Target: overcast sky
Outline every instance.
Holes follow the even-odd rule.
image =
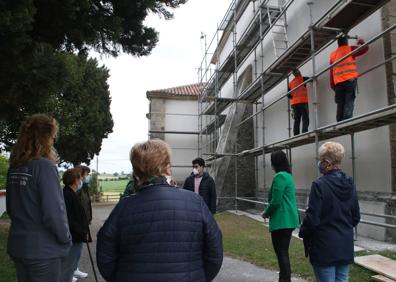
[[[200,39],[202,32],[207,35],[208,44],[215,33],[218,26],[226,12],[232,0],[189,0],[187,3],[174,11],[174,19],[166,21],[153,14],[147,18],[146,25],[153,27],[159,32],[159,41],[156,47],[149,56],[138,58],[127,55],[121,55],[116,58],[101,58],[101,62],[110,70],[109,84],[112,99],[111,110],[114,122],[113,132],[107,139],[103,140],[102,150],[99,156],[99,172],[131,172],[131,165],[128,158],[129,151],[133,144],[147,140],[148,136],[148,121],[146,117],[148,110],[148,102],[145,91],[173,87],[198,82],[197,69],[203,57],[204,40]],[[96,157],[91,163],[91,167],[96,169]]]

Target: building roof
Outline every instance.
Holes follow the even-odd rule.
[[[170,88],[154,90],[147,91],[146,94],[147,98],[163,98],[170,97],[174,98],[193,97],[198,97],[198,96],[201,92],[204,85],[204,83],[195,83],[197,84],[192,84],[174,87]]]

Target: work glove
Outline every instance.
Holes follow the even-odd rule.
[[[358,39],[357,42],[358,45],[361,45],[365,43],[366,42],[362,39]]]

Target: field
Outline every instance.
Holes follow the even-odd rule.
[[[100,181],[99,184],[102,188],[102,192],[105,193],[111,192],[113,193],[117,192],[118,194],[124,192],[126,185],[128,182],[128,180],[118,180],[114,181]]]

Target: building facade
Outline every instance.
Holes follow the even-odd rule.
[[[364,220],[358,229],[358,234],[381,240],[396,241],[396,229],[388,225],[395,225],[396,204],[395,111],[395,63],[393,59],[396,48],[395,33],[396,6],[394,1],[341,1],[334,0],[298,1],[250,1],[240,0],[232,2],[215,36],[220,39],[206,51],[212,65],[202,65],[202,69],[215,68],[214,75],[209,79],[201,78],[206,84],[199,99],[199,154],[206,157],[211,163],[211,173],[215,178],[220,199],[219,204],[226,208],[235,205],[243,207],[255,202],[262,209],[273,175],[268,155],[275,149],[285,149],[291,158],[300,209],[305,209],[312,180],[319,176],[317,169],[317,149],[325,141],[333,140],[342,143],[347,150],[342,168],[355,179]],[[336,37],[345,32],[350,36],[349,43],[354,46],[357,39],[364,39],[369,45],[369,52],[357,59],[357,66],[360,74],[355,103],[354,118],[340,123],[336,122],[336,107],[333,91],[330,86],[329,67],[329,54],[337,48]],[[287,97],[287,84],[292,78],[291,71],[296,68],[311,80],[307,84],[309,99],[310,124],[308,133],[293,137],[291,128],[293,122]]]
[[[172,164],[172,173],[179,185],[182,185],[186,177],[191,174],[192,168],[191,161],[199,155],[197,151],[198,145],[198,96],[202,88],[202,84],[193,84],[182,86],[164,89],[147,91],[146,95],[149,102],[149,112],[147,115],[149,122],[149,139],[158,138],[164,140],[169,144],[172,150],[171,162]]]

